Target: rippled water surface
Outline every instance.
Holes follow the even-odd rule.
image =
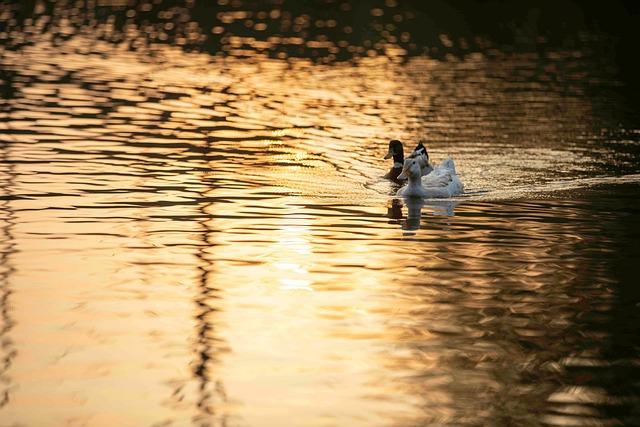
[[[0,425],[209,426],[637,425],[640,421],[640,345],[636,265],[640,255],[639,121],[613,65],[584,47],[508,52],[490,48],[460,56],[417,55],[398,58],[393,49],[343,62],[263,55],[190,53],[172,43],[135,49],[86,30],[67,37],[62,25],[53,29],[21,30],[25,40],[10,32],[1,33],[0,62],[3,95],[0,105]],[[453,200],[404,200],[393,197],[399,186],[382,178],[390,164],[382,158],[392,137],[411,145],[425,137],[433,160],[453,157],[466,194]],[[12,20],[7,8],[0,21]]]

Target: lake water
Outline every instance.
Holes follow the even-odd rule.
[[[607,426],[640,424],[640,318],[636,268],[640,255],[640,121],[614,66],[587,45],[538,51],[486,49],[461,56],[369,55],[350,61],[317,61],[302,57],[188,52],[172,42],[133,49],[86,30],[70,35],[63,25],[42,30],[35,19],[1,37],[0,62],[3,97],[0,104],[0,426],[307,426],[542,425]],[[426,137],[432,160],[454,159],[466,194],[453,200],[406,200],[393,197],[399,186],[382,178],[391,163],[382,159],[390,138],[405,140],[405,148]],[[6,7],[1,21],[17,27]]]

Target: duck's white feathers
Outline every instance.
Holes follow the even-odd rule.
[[[453,160],[449,158],[444,161],[425,176],[421,176],[422,171],[420,165],[420,161],[416,159],[407,159],[404,164],[401,176],[408,177],[409,182],[397,192],[399,196],[408,196],[432,198],[446,198],[461,194],[463,191],[463,185],[456,174],[455,167]]]

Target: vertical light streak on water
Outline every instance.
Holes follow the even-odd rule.
[[[7,161],[10,157],[10,145],[3,143],[0,147],[0,163],[2,167],[0,174],[2,185],[2,190],[0,202],[0,211],[3,217],[0,223],[0,351],[0,381],[2,385],[0,391],[0,408],[9,404],[13,387],[13,382],[11,376],[11,369],[13,360],[16,356],[16,350],[10,333],[14,324],[12,317],[10,300],[12,292],[11,287],[11,277],[14,271],[11,258],[17,249],[13,236],[13,230],[15,223],[15,215],[12,208],[12,192],[15,166]]]

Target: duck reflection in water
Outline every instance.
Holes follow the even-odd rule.
[[[425,204],[424,200],[419,198],[407,198],[403,199],[392,199],[390,205],[387,210],[387,216],[391,219],[390,223],[400,224],[402,229],[411,231],[419,229],[422,215],[422,208]],[[405,219],[403,212],[403,201],[407,208],[407,215]]]
[[[443,216],[450,217],[455,215],[455,208],[459,202],[448,200],[426,201],[422,198],[407,197],[403,198],[397,198],[391,199],[391,203],[387,206],[387,217],[391,219],[388,223],[399,224],[403,230],[413,231],[420,229],[422,214],[422,210],[425,206],[431,210],[431,214],[435,216]],[[405,218],[402,210],[405,205],[407,209],[407,214]]]

